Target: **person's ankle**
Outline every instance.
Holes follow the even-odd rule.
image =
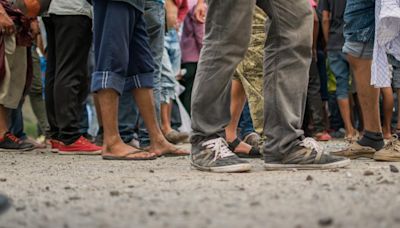
[[[362,146],[366,146],[371,147],[378,151],[384,147],[384,140],[382,132],[373,132],[366,130],[365,129],[363,137],[357,142]]]

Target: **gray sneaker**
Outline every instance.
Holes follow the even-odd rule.
[[[323,148],[318,142],[311,138],[305,138],[300,145],[300,149],[296,151],[282,156],[283,157],[277,158],[276,156],[269,154],[265,154],[265,166],[266,170],[285,170],[289,169],[312,170],[330,169],[337,168],[342,168],[350,165],[350,159],[331,155],[325,153]]]
[[[230,150],[226,141],[222,138],[216,138],[193,145],[192,146],[191,161],[191,165],[197,169],[203,171],[221,173],[242,172],[246,172],[251,170],[251,166],[248,162],[241,159]]]

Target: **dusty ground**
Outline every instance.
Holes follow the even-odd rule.
[[[100,157],[78,156],[61,156],[56,154],[35,152],[23,153],[4,153],[0,154],[0,191],[13,199],[13,206],[8,212],[0,216],[0,227],[64,227],[237,227],[375,227],[400,227],[400,173],[390,172],[389,163],[378,163],[371,160],[354,161],[349,169],[322,171],[304,171],[272,172],[263,171],[262,160],[252,160],[255,169],[250,173],[240,174],[215,174],[205,173],[190,169],[188,158],[161,158],[155,161],[143,162],[103,161]],[[400,163],[392,163],[400,169]],[[336,146],[329,145],[331,150]]]

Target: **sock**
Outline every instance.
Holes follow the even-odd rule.
[[[358,142],[361,146],[366,146],[371,147],[378,151],[379,150],[383,148],[384,144],[383,134],[380,132],[375,132],[365,131],[364,135],[363,136]]]

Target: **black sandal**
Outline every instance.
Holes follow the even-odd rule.
[[[250,151],[248,152],[250,153],[239,153],[235,152],[235,150],[239,145],[242,141],[238,138],[237,138],[232,142],[228,142],[229,149],[237,155],[238,157],[243,158],[260,158],[261,156],[260,150],[257,148],[252,146]]]

